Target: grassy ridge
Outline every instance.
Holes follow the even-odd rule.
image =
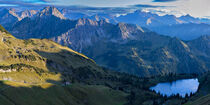
[[[6,34],[10,34],[4,27],[0,25],[0,30],[1,32],[5,32]]]

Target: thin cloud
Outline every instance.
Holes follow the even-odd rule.
[[[153,0],[153,2],[171,2],[176,1],[178,0]]]
[[[143,8],[148,8],[150,7],[155,8],[161,7],[165,7],[167,6],[162,6],[150,5],[141,4],[138,4],[130,6],[132,7],[136,7]]]
[[[6,0],[0,0],[0,4],[8,5],[23,6],[27,6],[25,7],[30,6],[47,6],[50,1],[51,3],[51,0],[30,0],[32,1],[24,0],[10,0],[4,1]]]

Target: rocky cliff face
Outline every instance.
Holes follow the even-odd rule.
[[[62,34],[58,36],[51,38],[53,40],[64,45],[66,45],[73,49],[77,50],[78,51],[82,51],[83,48],[88,48],[86,47],[91,46],[98,41],[104,39],[108,39],[111,41],[119,42],[120,43],[129,39],[133,39],[137,38],[139,34],[143,34],[143,31],[141,27],[134,25],[120,23],[116,25],[111,24],[106,22],[105,20],[95,21],[88,19],[79,19],[76,24],[75,27],[76,28],[69,29],[68,32]]]
[[[31,17],[37,14],[39,12],[36,10],[26,10],[21,12],[20,11],[19,16],[22,20],[23,19],[27,17]]]
[[[18,22],[10,29],[11,33],[12,33],[18,37],[21,38],[25,39],[26,38],[49,38],[60,35],[63,33],[67,32],[70,29],[76,26],[76,22],[70,20],[66,20],[64,17],[56,8],[52,7],[46,7],[39,13],[38,14],[33,16],[34,17],[27,17]]]
[[[53,7],[46,7],[42,10],[41,11],[38,15],[40,17],[46,17],[51,16],[55,16],[61,19],[65,19],[65,18],[62,14],[57,8]]]
[[[80,51],[85,47],[91,45],[98,40],[105,38],[108,38],[113,41],[123,40],[130,39],[136,39],[134,38],[138,36],[138,34],[143,34],[143,29],[140,27],[136,25],[127,24],[123,23],[120,23],[116,25],[111,24],[104,20],[96,21],[94,21],[90,19],[85,19],[85,18],[73,21],[72,20],[64,19],[60,12],[56,9],[52,7],[47,7],[41,11],[37,16],[30,18],[26,18],[15,24],[13,28],[9,31],[16,36],[16,37],[25,39],[26,38],[49,38],[61,44],[66,45],[75,50]]]
[[[7,28],[11,27],[14,23],[20,20],[20,19],[17,14],[16,14],[14,9],[4,9],[0,11],[0,24],[4,26],[6,28]]]

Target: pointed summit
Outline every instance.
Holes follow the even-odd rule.
[[[117,26],[118,32],[118,37],[122,38],[123,40],[128,39],[135,39],[140,35],[144,33],[144,31],[140,26],[132,24],[120,23],[119,23],[115,26]]]
[[[20,18],[22,19],[26,17],[31,17],[37,14],[39,12],[36,10],[26,10],[22,11],[19,15]]]
[[[46,16],[55,16],[62,19],[66,19],[58,9],[54,7],[49,7],[51,6],[47,7],[46,7],[42,10],[41,11],[41,12],[37,15],[41,17]]]

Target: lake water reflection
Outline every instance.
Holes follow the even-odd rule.
[[[195,79],[184,79],[171,82],[161,83],[159,83],[155,86],[150,88],[150,90],[154,90],[157,93],[159,93],[164,96],[164,95],[169,96],[173,95],[174,93],[175,95],[178,94],[183,97],[185,97],[186,94],[190,95],[191,91],[192,93],[196,93],[198,89],[199,83],[197,78],[193,78]]]

